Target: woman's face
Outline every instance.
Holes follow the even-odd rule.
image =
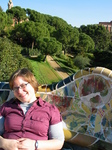
[[[36,100],[35,91],[33,87],[32,88],[31,84],[24,80],[25,79],[21,77],[17,77],[14,81],[13,83],[13,87],[14,95],[17,99],[24,103],[30,103]]]

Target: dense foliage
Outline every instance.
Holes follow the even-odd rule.
[[[27,56],[36,55],[44,55],[44,61],[47,55],[56,55],[59,57],[63,55],[69,54],[68,59],[68,64],[66,65],[76,68],[82,69],[86,67],[90,67],[101,66],[106,67],[112,69],[111,59],[112,55],[112,40],[111,42],[112,33],[109,33],[103,26],[99,25],[89,25],[85,26],[83,25],[79,28],[74,27],[61,18],[55,16],[55,17],[37,12],[37,11],[29,9],[25,9],[17,6],[10,9],[5,12],[4,13],[1,7],[0,8],[0,65],[0,80],[7,80],[12,72],[18,68],[24,67],[28,67],[32,69],[28,62],[23,55]]]
[[[95,49],[104,50],[108,50],[110,42],[111,42],[111,39],[109,31],[104,28],[106,27],[99,25],[90,25],[84,26],[84,25],[80,27],[80,32],[82,32],[90,36],[93,40],[95,44]]]
[[[22,58],[24,57],[20,54],[21,52],[21,47],[16,44],[12,43],[11,41],[6,38],[0,38],[0,81],[8,81],[11,74],[16,70],[20,68],[26,67],[32,70],[32,68],[25,58]]]

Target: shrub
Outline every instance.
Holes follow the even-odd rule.
[[[78,69],[83,69],[88,66],[90,65],[90,59],[87,57],[83,57],[81,54],[79,57],[79,55],[75,57],[74,61],[74,65],[78,67],[80,68]]]

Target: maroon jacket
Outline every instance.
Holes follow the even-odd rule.
[[[56,106],[52,105],[45,101],[44,101],[40,98],[37,100],[36,100],[26,114],[25,116],[20,106],[20,101],[16,99],[13,99],[3,104],[0,109],[0,115],[4,117],[5,119],[5,124],[4,122],[5,129],[5,133],[4,131],[3,137],[9,139],[28,138],[35,140],[46,140],[48,139],[48,135],[49,125],[52,125],[60,122],[62,119],[60,115],[60,113]]]

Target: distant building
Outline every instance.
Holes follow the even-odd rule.
[[[14,17],[13,20],[13,25],[12,23],[13,28],[16,24],[21,23],[23,23],[25,21],[29,21],[29,19],[27,18],[24,20],[20,20],[19,23],[16,17]]]
[[[13,7],[13,3],[12,0],[9,0],[8,5],[8,9],[11,9]]]
[[[112,33],[112,21],[110,22],[99,22],[99,24],[105,27],[108,31]]]

